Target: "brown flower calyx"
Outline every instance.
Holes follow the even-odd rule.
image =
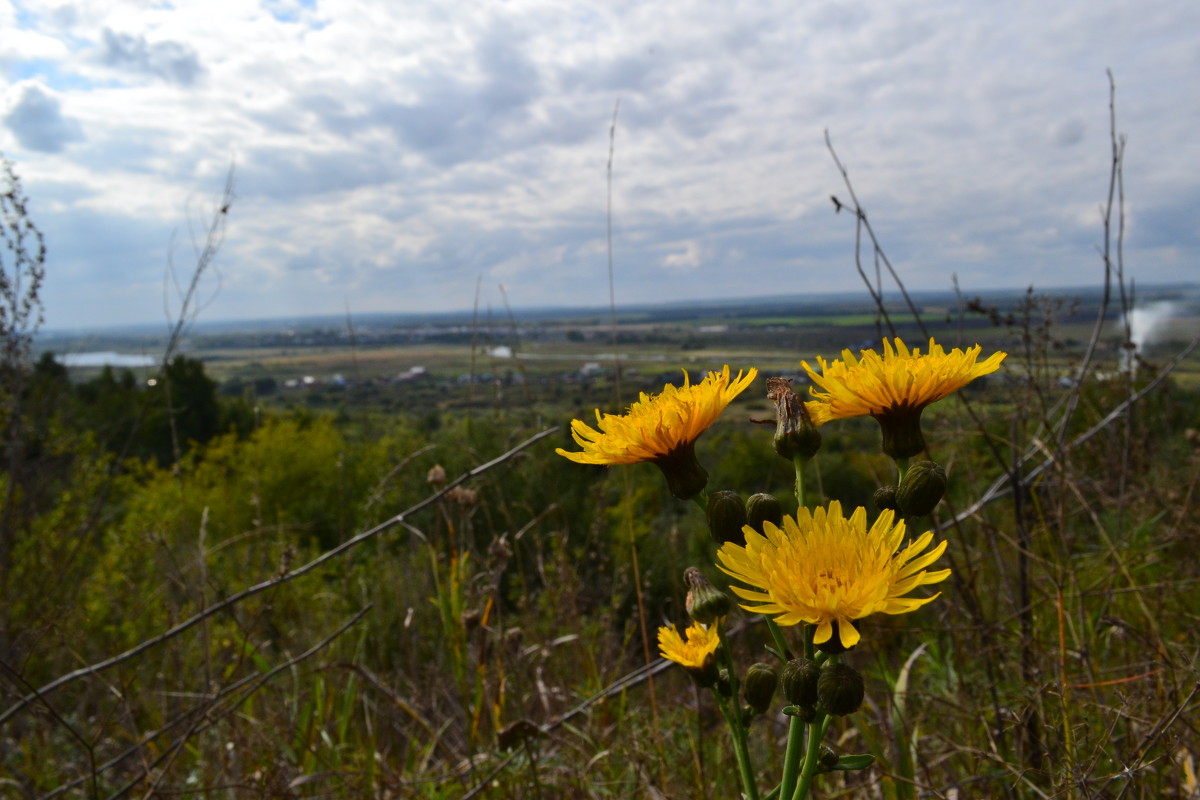
[[[789,460],[801,459],[806,460],[811,458],[821,446],[821,435],[812,421],[804,404],[792,388],[790,379],[779,377],[771,377],[766,379],[768,399],[775,403],[777,415],[777,427],[773,442],[776,452],[782,457]]]

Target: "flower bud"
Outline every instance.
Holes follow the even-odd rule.
[[[763,523],[768,521],[778,526],[782,526],[783,516],[783,509],[781,503],[772,495],[765,493],[758,493],[751,496],[746,502],[746,524],[758,532],[763,532]]]
[[[445,497],[448,502],[458,505],[465,510],[474,507],[478,502],[478,494],[475,490],[461,486],[456,486],[446,492]]]
[[[778,674],[775,668],[768,664],[759,662],[751,665],[746,673],[743,690],[745,701],[758,714],[765,713],[770,704],[778,682]]]
[[[789,703],[803,707],[811,707],[817,702],[817,686],[821,670],[819,665],[810,659],[798,658],[787,662],[783,668],[780,679],[784,695]]]
[[[773,441],[776,452],[782,457],[789,460],[801,459],[807,461],[819,450],[821,443],[821,435],[811,420],[804,404],[791,388],[791,380],[779,377],[767,378],[767,397],[776,404],[777,416],[777,428]]]
[[[821,671],[817,689],[820,706],[828,713],[834,715],[847,715],[853,713],[861,706],[865,693],[864,682],[861,674],[847,665],[838,662],[826,665]]]
[[[881,511],[886,510],[898,510],[896,499],[897,486],[894,485],[880,486],[873,494],[873,502],[877,509]]]
[[[484,614],[478,609],[472,608],[463,611],[460,617],[460,621],[464,629],[469,632],[479,628]]]
[[[705,625],[714,624],[727,615],[732,604],[729,596],[712,585],[700,570],[690,566],[684,573],[684,580],[688,588],[686,599],[686,610],[693,620]]]
[[[721,490],[709,495],[707,507],[707,520],[711,536],[718,545],[728,542],[732,542],[739,545],[745,545],[745,536],[742,529],[746,522],[746,504],[736,492]]]
[[[940,465],[930,461],[919,461],[912,464],[906,472],[896,492],[896,502],[899,510],[905,517],[918,517],[930,514],[944,495],[947,484],[946,473]]]
[[[715,689],[722,697],[730,697],[732,694],[732,681],[728,668],[720,668],[715,682]]]

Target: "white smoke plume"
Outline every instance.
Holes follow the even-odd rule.
[[[1180,302],[1173,300],[1164,300],[1138,307],[1129,312],[1126,320],[1129,326],[1131,340],[1137,352],[1142,352],[1146,346],[1152,343],[1165,331],[1168,320],[1176,314],[1180,308]]]

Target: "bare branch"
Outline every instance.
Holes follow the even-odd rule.
[[[615,152],[615,139],[620,103],[619,97],[615,103],[609,133],[609,146],[606,170],[606,236],[607,268],[610,304],[610,326],[614,363],[614,387],[616,403],[619,407],[622,401],[621,376],[621,366],[618,348],[618,332],[615,294],[613,244],[613,217],[612,202],[613,168]]]
[[[164,367],[178,347],[180,341],[190,325],[209,302],[198,303],[197,295],[203,276],[211,268],[224,241],[229,211],[236,196],[234,189],[234,167],[230,165],[223,191],[217,207],[207,224],[203,245],[198,246],[192,241],[196,251],[194,268],[186,290],[182,294],[177,314],[167,314],[175,320],[170,330],[162,361]],[[169,269],[171,279],[175,279],[174,269]]]
[[[835,199],[835,206],[838,211],[843,207],[848,207],[856,214],[856,265],[860,274],[880,313],[886,321],[892,336],[897,335],[884,306],[881,285],[872,287],[862,268],[860,256],[860,231],[865,230],[871,242],[877,271],[880,264],[884,266],[907,304],[911,316],[925,338],[930,338],[921,316],[898,274],[883,250],[867,218],[866,212],[861,206],[848,176],[848,172],[836,154],[827,128],[825,134],[826,145],[842,177],[851,198],[851,204],[846,204]]]
[[[1110,87],[1110,145],[1111,149],[1110,178],[1106,203],[1102,211],[1103,239],[1101,255],[1104,269],[1103,289],[1100,306],[1090,339],[1078,367],[1074,384],[1069,391],[1066,408],[1059,422],[1058,445],[1060,458],[1070,423],[1077,408],[1087,373],[1091,367],[1106,318],[1111,298],[1114,267],[1112,255],[1112,223],[1117,188],[1121,181],[1123,149],[1116,131],[1115,80],[1110,69],[1108,75]]]

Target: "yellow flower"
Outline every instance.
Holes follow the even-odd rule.
[[[718,550],[719,568],[750,588],[732,587],[748,611],[772,615],[780,626],[804,622],[817,626],[814,642],[820,644],[830,641],[836,628],[842,647],[853,647],[861,637],[852,622],[874,613],[897,614],[910,612],[938,597],[916,598],[902,596],[919,586],[941,582],[951,573],[948,569],[929,571],[924,569],[939,558],[947,545],[945,541],[925,553],[934,535],[928,531],[902,548],[906,523],[895,520],[893,511],[884,511],[868,531],[865,508],[858,507],[847,520],[838,501],[812,512],[803,507],[796,518],[785,517],[781,528],[767,521],[762,535],[747,526],[745,547],[727,542]]]
[[[801,362],[815,385],[809,389],[815,400],[805,404],[810,416],[817,426],[836,419],[869,415],[877,418],[883,430],[885,452],[897,458],[909,458],[925,449],[919,425],[921,412],[928,405],[947,396],[977,378],[996,371],[1006,356],[1004,352],[996,352],[983,362],[977,361],[982,349],[979,344],[964,351],[956,348],[948,353],[930,338],[928,354],[921,354],[919,348],[909,349],[898,336],[893,342],[883,339],[883,357],[871,349],[861,351],[858,360],[847,350],[843,350],[841,359],[830,363],[818,356],[819,374],[805,362]]]
[[[604,414],[596,409],[596,429],[580,420],[572,420],[572,437],[583,450],[572,453],[558,447],[557,453],[577,463],[606,465],[646,462],[656,463],[663,471],[673,495],[690,500],[707,485],[707,474],[695,459],[694,442],[720,415],[732,400],[752,383],[758,372],[752,368],[743,376],[741,371],[732,379],[727,364],[721,372],[711,372],[699,384],[691,385],[686,374],[683,388],[667,385],[659,395],[641,394],[624,415]]]
[[[663,626],[658,629],[658,639],[661,657],[682,665],[703,685],[712,685],[717,676],[715,654],[720,642],[717,624],[708,626],[694,621],[685,631],[686,641],[673,626]]]

